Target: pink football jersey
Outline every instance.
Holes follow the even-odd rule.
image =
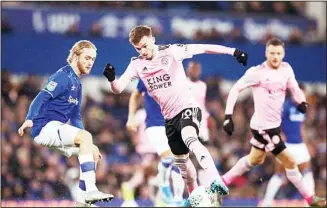
[[[292,68],[287,62],[282,62],[280,67],[276,70],[269,68],[266,62],[260,64],[247,70],[243,77],[240,78],[232,88],[228,97],[225,114],[232,114],[239,92],[245,88],[252,87],[255,111],[251,119],[250,125],[252,129],[259,130],[264,130],[279,127],[281,123],[282,108],[285,98],[287,87],[291,90],[294,100],[298,103],[305,102],[305,95],[299,87]]]
[[[218,45],[192,44],[187,45],[179,44],[169,45],[157,46],[155,55],[152,60],[148,60],[141,57],[133,58],[126,70],[119,80],[115,80],[110,84],[114,93],[120,93],[132,79],[139,77],[145,85],[149,93],[160,106],[163,115],[165,119],[171,119],[186,108],[195,107],[199,107],[194,100],[189,89],[187,78],[182,63],[183,59],[190,58],[196,54],[215,52],[215,53],[228,54],[232,55],[236,49]]]
[[[206,97],[207,87],[206,83],[200,80],[194,82],[189,79],[188,78],[189,84],[189,88],[195,100],[201,109],[202,111],[202,121],[206,123],[209,116],[208,110],[207,112],[206,108]]]

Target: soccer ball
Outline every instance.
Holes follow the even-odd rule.
[[[211,192],[209,187],[201,186],[199,186],[193,190],[189,197],[189,199],[191,207],[220,207],[221,205],[221,196],[218,194],[220,193],[213,193]]]

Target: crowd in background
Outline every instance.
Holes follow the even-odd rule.
[[[271,15],[275,18],[279,18],[284,16],[291,17],[305,17],[306,2],[262,2],[258,1],[242,2],[233,2],[209,1],[203,2],[199,1],[185,2],[159,1],[98,1],[85,1],[81,2],[75,1],[53,1],[41,2],[7,2],[5,4],[21,6],[27,5],[35,7],[50,6],[50,7],[61,8],[77,7],[81,9],[86,8],[91,11],[93,10],[98,11],[102,9],[132,9],[134,12],[140,9],[147,10],[156,11],[156,10],[169,12],[169,10],[180,10],[187,11],[186,13],[198,11],[201,12],[211,12],[215,14],[224,14],[225,11],[229,15],[235,15],[239,16],[246,15],[260,15],[267,16]],[[250,42],[244,33],[243,29],[235,25],[231,32],[225,33],[213,27],[210,32],[197,28],[191,38],[174,31],[172,32],[174,38],[180,41],[188,40],[203,41],[220,41],[220,40],[236,42]],[[327,41],[324,37],[319,37],[316,23],[311,23],[304,31],[295,26],[284,41],[293,44],[315,44]],[[103,38],[107,36],[104,33],[103,27],[99,21],[94,21],[89,29],[88,34],[81,33],[80,26],[78,22],[72,24],[63,34],[67,36],[80,36],[78,37],[90,36],[96,38]],[[2,33],[9,33],[14,32],[11,26],[4,16],[1,21]],[[166,34],[159,28],[162,26],[154,24],[152,27],[154,35],[159,39],[165,38]],[[273,36],[275,31],[271,31],[264,35],[259,42],[264,43]]]
[[[2,200],[11,199],[71,199],[72,197],[67,179],[67,175],[70,170],[79,167],[76,155],[68,159],[50,150],[34,143],[28,131],[23,137],[18,137],[17,130],[24,120],[32,99],[36,96],[42,86],[45,77],[29,76],[22,80],[16,81],[10,72],[2,71],[1,82],[1,194]],[[102,153],[104,159],[99,162],[97,170],[97,183],[100,190],[111,193],[117,197],[121,197],[120,184],[129,179],[140,161],[139,157],[135,150],[131,139],[125,128],[127,118],[128,104],[130,94],[126,92],[119,95],[115,95],[104,91],[104,97],[102,101],[96,101],[85,95],[83,102],[82,116],[85,128],[93,135],[93,140]],[[251,136],[249,125],[249,121],[253,111],[253,102],[252,97],[248,97],[237,103],[234,113],[236,128],[232,137],[228,137],[222,129],[222,124],[224,117],[224,109],[227,96],[221,89],[221,84],[224,80],[218,77],[207,77],[205,81],[208,85],[207,96],[207,108],[216,122],[216,128],[212,129],[210,139],[207,145],[214,159],[220,173],[225,173],[235,164],[238,159],[248,153],[250,149],[249,140]],[[326,96],[312,92],[307,98],[309,105],[305,122],[307,143],[312,157],[312,167],[316,184],[317,195],[326,196]],[[260,198],[264,193],[268,181],[274,172],[274,159],[269,156],[263,165],[255,168],[247,174],[238,178],[230,187],[230,197],[243,197]],[[292,185],[288,184],[278,192],[277,198],[298,198],[301,196]],[[145,182],[136,192],[136,198],[149,199],[149,189]],[[78,173],[74,180],[78,182]]]
[[[45,2],[42,1],[38,2],[19,2],[9,3],[12,4],[41,5],[60,7],[65,7],[69,6],[73,7],[80,6],[89,9],[95,9],[97,10],[105,8],[122,9],[122,8],[139,9],[143,10],[146,9],[157,9],[161,10],[166,9],[178,9],[194,11],[203,11],[224,12],[247,13],[252,13],[257,14],[268,13],[281,15],[285,15],[304,16],[305,6],[306,8],[306,2],[264,2],[260,1],[240,2],[212,1],[208,2],[196,1],[187,2],[181,1],[63,1],[59,2],[51,1]]]

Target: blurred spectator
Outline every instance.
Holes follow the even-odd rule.
[[[10,26],[8,21],[6,19],[2,18],[1,21],[1,32],[4,33],[11,33],[13,30],[11,26]]]
[[[291,33],[289,37],[288,42],[291,44],[301,44],[303,40],[303,35],[302,31],[298,28],[294,28]]]
[[[81,32],[79,30],[79,23],[73,23],[68,29],[65,33],[65,35],[70,36],[80,36],[81,34]]]
[[[265,12],[265,9],[262,2],[257,1],[254,1],[250,2],[246,2],[247,4],[247,8],[246,6],[247,12],[252,13],[261,13]]]
[[[89,32],[89,34],[93,37],[101,37],[103,36],[102,32],[101,25],[98,21],[94,21],[92,24],[91,28]]]

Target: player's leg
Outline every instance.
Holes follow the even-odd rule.
[[[78,158],[80,163],[81,173],[83,179],[85,183],[85,191],[86,189],[85,198],[85,203],[94,203],[100,201],[106,200],[108,201],[112,199],[114,195],[102,193],[98,190],[96,186],[96,173],[95,175],[96,168],[96,163],[99,158],[100,154],[98,149],[93,143],[92,135],[88,132],[69,125],[65,124],[59,129],[58,133],[62,141],[64,146],[71,146],[72,144],[79,147],[79,154]]]
[[[272,206],[272,203],[275,197],[283,183],[286,179],[284,171],[284,168],[278,160],[276,160],[275,169],[276,169],[274,174],[270,179],[266,188],[266,192],[263,199],[262,206],[266,207],[271,206]]]
[[[311,165],[310,163],[311,157],[307,147],[304,143],[294,144],[288,144],[286,143],[287,148],[288,148],[292,155],[295,159],[297,164],[300,171],[303,175],[303,179],[305,184],[309,187],[314,194],[315,192],[315,185],[314,180],[313,173],[311,169]]]
[[[180,123],[181,133],[182,139],[187,148],[192,152],[193,152],[196,158],[200,165],[206,172],[210,178],[212,182],[211,187],[213,192],[219,192],[219,194],[223,196],[228,194],[228,189],[225,185],[221,178],[215,165],[214,161],[207,148],[200,142],[198,138],[199,134],[199,125],[202,117],[200,108],[187,108],[181,112]]]
[[[158,164],[158,174],[157,176],[159,180],[159,186],[161,193],[162,191],[163,201],[168,204],[172,202],[173,198],[173,195],[170,186],[170,177],[173,163],[173,159],[168,142],[164,126],[152,126],[154,127],[149,127],[146,129],[146,133],[148,137],[150,142],[156,150],[156,151],[160,158],[160,160]]]
[[[183,201],[183,194],[185,186],[181,175],[178,168],[174,163],[172,153],[169,146],[165,128],[164,126],[153,126],[155,127],[150,127],[145,130],[151,143],[155,147],[156,151],[160,158],[158,165],[158,176],[160,187],[160,189],[163,194],[163,199],[166,203],[170,203],[173,199],[177,203]],[[170,187],[170,176],[172,179],[172,185],[174,192],[174,197]]]
[[[198,187],[196,170],[193,163],[192,162],[189,158],[189,151],[187,147],[185,145],[182,139],[180,131],[175,127],[179,122],[179,118],[174,118],[166,121],[165,124],[165,128],[169,146],[173,154],[174,160],[175,165],[177,166],[184,181],[187,187],[189,193],[190,193],[197,187]]]
[[[326,199],[318,197],[315,196],[313,190],[312,192],[312,188],[308,188],[303,179],[303,177],[296,164],[296,162],[293,158],[289,152],[287,148],[281,152],[277,154],[276,155],[276,156],[281,162],[285,168],[287,178],[289,179],[302,195],[308,203],[309,205],[314,206],[318,206],[325,207],[326,205]]]
[[[77,197],[77,202],[75,205],[76,207],[85,206],[91,206],[93,205],[89,205],[85,202],[86,192],[86,188],[84,176],[82,170],[80,166],[80,177],[78,190]],[[93,155],[95,163],[95,168],[96,168],[98,163],[101,158],[101,155],[99,150],[97,146],[93,145]],[[76,151],[78,155],[78,153],[76,150],[76,148],[79,152],[79,147],[65,147],[65,150],[68,152],[73,152],[73,155],[76,155]]]
[[[249,154],[245,156],[238,160],[236,164],[226,173],[222,176],[222,178],[226,185],[229,185],[231,183],[238,177],[249,171],[252,167],[258,165],[263,164],[264,161],[266,156],[266,152],[265,151],[254,146],[253,146]]]

